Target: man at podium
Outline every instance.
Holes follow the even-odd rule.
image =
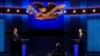
[[[18,29],[16,28],[14,28],[12,33],[11,44],[11,56],[21,56],[21,42],[20,37],[18,33]]]
[[[85,45],[84,47],[85,41],[84,42],[85,38],[85,35],[82,29],[80,29],[82,28],[78,29],[78,33],[79,31],[78,35],[78,39],[80,39],[79,44],[79,55],[77,56],[84,56],[85,52]]]

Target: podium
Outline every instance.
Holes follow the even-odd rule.
[[[74,54],[73,52],[74,55],[72,56],[80,56],[78,55],[79,51],[79,46],[81,41],[84,41],[84,39],[72,39],[73,43]]]
[[[73,48],[74,54],[73,52],[74,55],[72,56],[80,56],[78,55],[79,51],[79,44],[81,39],[72,39],[73,44]]]
[[[77,44],[79,44],[81,39],[72,39],[73,42]]]
[[[27,45],[29,41],[29,39],[21,39],[22,47],[22,56],[27,56]]]
[[[29,43],[27,42],[31,39],[21,39],[21,43],[24,44]]]

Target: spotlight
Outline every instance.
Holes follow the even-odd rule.
[[[7,12],[10,12],[10,9],[8,7]]]
[[[91,10],[95,13],[96,11],[96,9]]]
[[[18,13],[21,11],[18,9],[15,11]]]
[[[76,13],[76,10],[73,10],[73,13]]]
[[[84,9],[81,11],[84,13],[87,11]]]
[[[66,9],[65,11],[64,9],[64,13],[67,13]]]
[[[29,13],[29,10],[27,8],[26,13]]]

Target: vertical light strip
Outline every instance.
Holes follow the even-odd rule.
[[[70,19],[71,21],[70,16],[66,15],[64,15],[64,32],[69,31],[70,31],[70,27],[69,29],[70,25]],[[65,10],[67,9],[70,8],[70,1],[64,1],[65,7],[64,11]],[[66,12],[67,12],[67,11],[66,10]]]
[[[25,8],[26,8],[26,10],[29,4],[29,0],[22,0],[22,6],[20,7]]]
[[[28,25],[28,15],[22,15],[22,28],[23,30],[21,31],[27,32],[28,28],[27,29]],[[26,44],[22,44],[22,56],[28,56],[26,55],[27,51],[26,48],[27,50]],[[22,6],[20,7],[25,8],[26,8],[26,10],[29,4],[29,0],[22,0]]]
[[[26,44],[22,44],[22,56],[26,56]]]
[[[79,48],[78,44],[74,44],[74,56],[78,56],[78,46]]]
[[[87,22],[87,15],[88,14],[84,14],[82,11],[83,15],[80,15],[80,27],[84,30],[82,31],[86,31],[87,26],[86,28]],[[87,8],[87,0],[80,0],[80,8]],[[87,13],[87,11],[85,12]]]
[[[5,14],[5,24],[7,28],[6,29],[5,27],[6,31],[11,31],[13,26],[12,27],[13,21],[13,15],[11,14]],[[5,7],[13,7],[13,5],[12,0],[5,0]]]
[[[5,24],[7,28],[5,28],[7,32],[10,32],[12,30],[13,26],[12,27],[13,23],[13,15],[11,14],[5,14]]]
[[[28,32],[28,26],[29,28],[28,24],[29,20],[29,16],[27,15],[21,15],[22,17],[22,28],[23,30],[21,31]],[[22,0],[22,8],[26,8],[26,10],[29,4],[29,0]]]
[[[87,0],[80,0],[80,6],[79,4],[80,8],[87,8]]]
[[[12,0],[5,0],[5,7],[12,7]]]
[[[22,31],[24,32],[28,32],[29,24],[29,16],[27,15],[21,15],[22,17]]]
[[[12,27],[13,21],[13,15],[9,14],[4,14],[5,19],[4,17],[5,23],[5,32],[11,32],[12,30],[13,25]],[[5,7],[13,7],[13,5],[11,4],[13,4],[12,1],[13,0],[4,0],[5,2]],[[10,43],[9,45],[8,42],[4,41],[6,42],[5,45],[5,52],[7,52],[7,53],[11,51],[9,50],[10,48],[9,47]]]
[[[4,25],[4,19],[0,19],[0,52],[4,52],[5,48],[5,28],[4,30],[5,26],[4,28],[5,23]]]

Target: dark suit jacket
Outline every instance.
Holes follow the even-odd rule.
[[[84,56],[85,48],[85,40],[86,36],[83,32],[83,36],[82,34],[81,39],[79,35],[77,36],[80,38],[79,47],[79,56]]]
[[[55,50],[52,52],[52,56],[65,56],[65,52],[62,50]]]
[[[11,43],[11,50],[12,56],[15,56],[17,52],[17,56],[21,56],[21,39],[19,35],[17,36],[13,33],[12,32]],[[13,40],[16,39],[16,41]]]
[[[85,33],[83,33],[81,37],[81,39],[84,39],[85,37]],[[79,34],[78,33],[78,38],[80,38]]]
[[[16,39],[16,41],[20,41],[21,38],[20,37],[18,33],[17,37],[13,32],[12,34],[12,40]]]
[[[85,34],[84,32],[81,37],[81,39],[78,33],[78,39],[80,39],[80,43],[83,42],[85,42],[86,35]]]
[[[17,45],[17,43],[21,43],[21,39],[19,35],[17,36],[13,33],[12,34],[11,41],[10,41],[12,46],[13,45],[16,43]],[[13,40],[16,39],[16,41]]]

